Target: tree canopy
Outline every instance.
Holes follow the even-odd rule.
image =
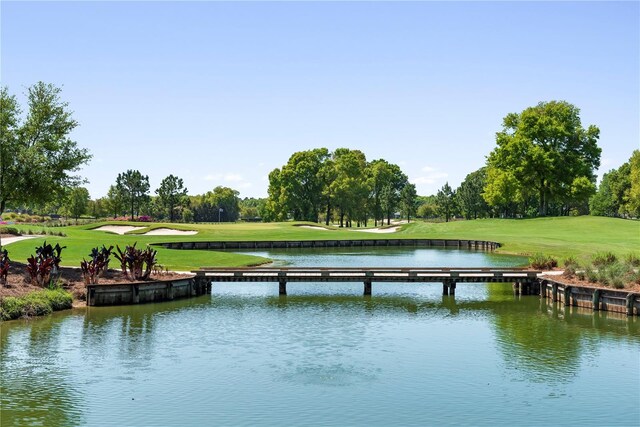
[[[25,117],[21,117],[22,112],[14,95],[10,95],[7,88],[0,88],[0,215],[4,210],[9,202],[15,205],[24,204],[43,204],[57,198],[64,198],[65,190],[81,183],[83,179],[70,173],[78,171],[81,166],[89,161],[91,156],[86,149],[79,148],[76,142],[70,139],[70,134],[78,125],[68,108],[68,103],[62,101],[60,97],[61,89],[51,84],[39,82],[27,89],[27,113]]]
[[[318,222],[322,214],[327,225],[332,218],[338,219],[341,226],[350,226],[353,220],[366,225],[368,218],[374,217],[376,223],[385,217],[389,220],[400,206],[402,189],[408,184],[408,179],[398,166],[381,159],[367,162],[365,154],[359,150],[340,148],[331,153],[326,147],[294,153],[283,167],[275,169],[269,175],[268,199],[263,210],[263,219],[269,221],[283,220],[288,218]]]
[[[161,204],[169,213],[170,222],[174,222],[175,212],[175,208],[183,202],[187,195],[187,189],[184,187],[183,180],[171,174],[162,180],[158,189],[156,189],[156,194],[158,194]]]
[[[147,199],[150,186],[148,176],[142,174],[137,170],[128,170],[125,172],[118,174],[116,181],[117,194],[118,192],[126,202],[130,208],[131,220],[135,220],[135,213],[139,211],[141,206]]]
[[[599,137],[599,129],[592,124],[586,129],[582,126],[578,108],[565,101],[549,101],[526,109],[519,114],[511,113],[503,119],[503,129],[495,135],[497,146],[488,157],[488,169],[485,191],[485,200],[490,204],[500,203],[504,204],[504,200],[496,200],[498,188],[510,187],[509,191],[523,201],[530,196],[535,197],[538,205],[538,214],[542,216],[552,213],[557,214],[566,214],[578,194],[585,202],[591,194],[585,193],[584,178],[595,184],[595,170],[599,167],[601,151],[597,144]]]

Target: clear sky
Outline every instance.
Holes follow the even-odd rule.
[[[541,101],[566,100],[580,108],[583,126],[594,124],[601,128],[602,173],[627,161],[640,142],[640,2],[140,2],[0,2],[1,83],[24,104],[24,89],[39,80],[63,87],[62,98],[69,103],[80,125],[71,137],[95,156],[81,172],[94,199],[105,195],[119,173],[132,168],[149,175],[152,193],[167,174],[182,176],[190,194],[201,194],[221,184],[239,190],[242,196],[266,197],[269,171],[286,163],[292,152],[320,147],[361,149],[370,161],[381,157],[402,167],[421,195],[434,194],[447,180],[455,189],[467,174],[483,166],[506,113],[520,111]]]

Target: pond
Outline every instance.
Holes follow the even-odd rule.
[[[168,303],[118,307],[95,307],[73,310],[30,321],[13,321],[0,324],[0,426],[44,426],[361,425],[637,425],[640,420],[640,322],[635,318],[554,307],[536,297],[515,297],[510,284],[459,284],[456,297],[443,297],[439,284],[374,283],[372,297],[363,297],[361,283],[289,283],[287,296],[279,296],[276,283],[214,283],[211,295]],[[311,266],[442,267],[507,266],[522,265],[523,259],[480,252],[400,248],[350,249],[338,252],[334,249],[250,252],[275,259],[277,265]]]

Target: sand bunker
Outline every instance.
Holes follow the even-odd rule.
[[[180,230],[165,228],[158,228],[145,233],[143,234],[146,235],[193,235],[197,234],[197,231],[191,230]]]
[[[323,227],[317,226],[301,225],[300,228],[304,228],[317,230],[328,231],[333,231],[329,229]]]
[[[354,229],[349,231],[352,231],[364,232],[377,233],[392,233],[398,231],[400,227],[396,226],[397,227],[381,228],[361,229]]]
[[[92,229],[95,231],[101,231],[110,232],[122,235],[126,233],[131,231],[138,230],[146,228],[146,227],[125,226],[117,225],[106,225],[108,226],[103,226],[98,228]]]
[[[2,237],[1,242],[2,246],[6,245],[23,240],[42,237],[46,237],[47,236],[39,235],[30,235],[28,236],[20,236]]]
[[[102,231],[111,232],[122,235],[128,232],[136,230],[141,230],[147,227],[126,226],[114,225],[108,225],[93,229],[96,231]],[[193,235],[197,234],[197,231],[190,230],[188,231],[182,230],[178,230],[166,228],[159,228],[147,232],[140,235]]]

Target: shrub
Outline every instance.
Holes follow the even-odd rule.
[[[10,264],[10,260],[8,256],[8,250],[0,248],[0,285],[6,284],[7,277],[9,269]]]
[[[586,278],[589,282],[594,283],[598,280],[598,276],[596,271],[590,266],[587,266],[585,269],[584,274]]]
[[[126,279],[131,281],[138,280],[148,280],[154,266],[157,262],[156,257],[157,251],[150,248],[144,250],[136,249],[136,243],[132,246],[126,246],[124,253],[117,245],[118,253],[114,253],[114,257],[120,261],[122,273]]]
[[[633,253],[629,253],[625,258],[624,262],[628,265],[632,267],[640,267],[640,258],[637,254]]]
[[[56,282],[61,258],[61,251],[67,247],[62,247],[58,244],[54,247],[45,241],[42,246],[36,248],[36,256],[32,256],[27,259],[27,264],[26,269],[31,282],[43,287],[46,285],[50,286]]]
[[[31,293],[22,297],[6,297],[0,301],[0,320],[7,320],[16,319],[22,317],[27,317],[44,315],[49,314],[53,311],[71,308],[73,300],[71,294],[63,290],[45,290]]]
[[[7,234],[16,236],[20,236],[21,234],[15,227],[11,227],[3,226],[1,227],[0,228],[0,234]]]
[[[599,252],[594,255],[592,262],[595,268],[599,268],[609,266],[617,262],[617,256],[611,252]]]
[[[573,277],[576,273],[576,272],[579,267],[579,265],[576,259],[572,257],[568,257],[563,261],[564,267],[564,271],[563,275],[567,277]]]
[[[85,285],[86,284],[93,284],[98,283],[98,279],[103,276],[104,272],[107,271],[113,246],[107,248],[103,245],[101,249],[93,248],[88,257],[91,257],[90,261],[83,260],[80,265]]]
[[[529,258],[530,265],[535,269],[544,270],[550,270],[558,266],[557,260],[549,256],[539,253],[537,253]]]

